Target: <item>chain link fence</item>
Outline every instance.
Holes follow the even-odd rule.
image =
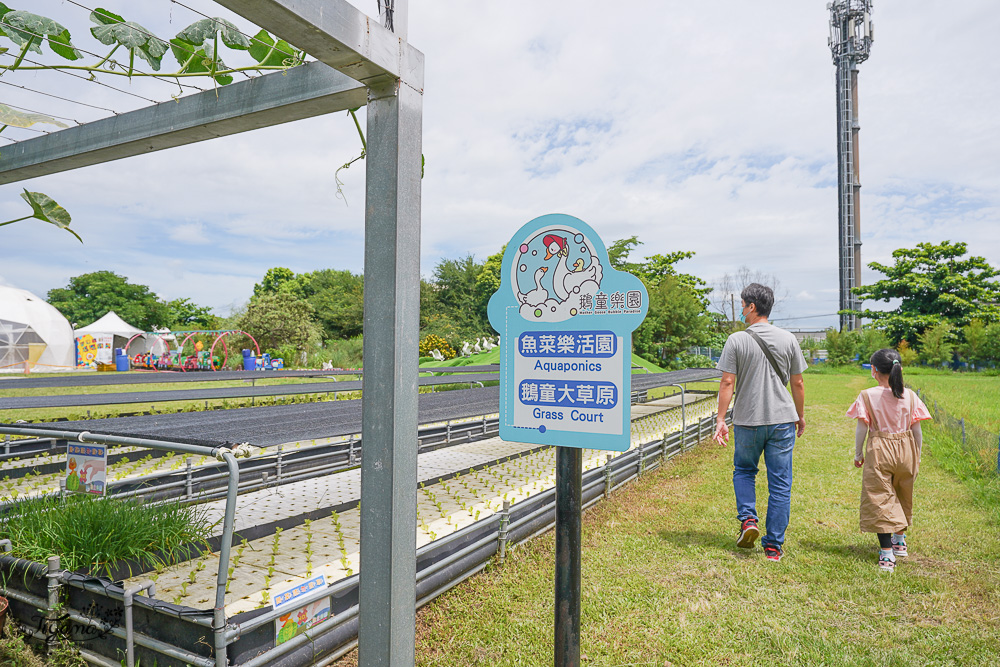
[[[984,428],[967,422],[963,417],[955,417],[942,407],[940,407],[935,399],[924,391],[916,389],[916,393],[932,412],[936,425],[941,428],[957,443],[961,444],[963,452],[968,456],[978,470],[984,474],[1000,474],[1000,432],[991,432]]]

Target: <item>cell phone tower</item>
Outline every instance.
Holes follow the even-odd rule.
[[[871,15],[873,0],[836,0],[826,6],[831,13],[829,44],[836,70],[837,108],[838,183],[840,310],[860,310],[861,301],[850,289],[861,285],[861,247],[859,157],[858,86],[858,65],[868,59],[873,39]],[[860,316],[841,314],[840,327],[842,331],[860,329]]]

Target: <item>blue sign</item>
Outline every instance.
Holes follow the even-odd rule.
[[[611,268],[604,243],[586,223],[569,215],[551,214],[534,219],[519,230],[506,247],[501,272],[501,285],[488,304],[490,324],[501,334],[500,437],[509,441],[623,451],[630,447],[631,335],[645,317],[649,300],[642,282],[634,276]]]

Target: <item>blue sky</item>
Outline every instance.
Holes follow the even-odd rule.
[[[441,0],[411,4],[410,41],[426,54],[422,258],[425,277],[441,258],[492,255],[525,222],[544,213],[561,212],[580,217],[608,242],[635,234],[644,242],[638,255],[695,250],[679,267],[712,283],[742,266],[777,276],[787,294],[775,315],[790,327],[835,325],[837,302],[836,192],[834,72],[827,44],[826,1],[780,0],[766,6],[734,0],[705,3],[656,2],[624,7],[595,1],[475,3]],[[223,314],[247,300],[256,281],[273,265],[304,272],[324,267],[363,270],[364,163],[358,162],[335,178],[336,169],[361,151],[351,118],[337,114],[5,186],[0,191],[0,216],[5,220],[24,215],[21,188],[46,192],[69,209],[85,245],[47,225],[28,221],[0,229],[0,281],[41,294],[83,272],[110,269],[169,298],[188,297]],[[994,47],[1000,15],[986,0],[957,3],[944,13],[930,1],[882,2],[875,5],[875,41],[870,60],[860,67],[863,260],[889,262],[892,250],[924,241],[960,240],[1000,266],[1000,160],[1000,63]],[[2,79],[121,112],[147,104],[142,99],[52,73],[12,73]],[[106,0],[102,5],[169,38],[199,16],[169,1]],[[109,113],[2,86],[0,101],[85,122]],[[58,0],[7,3],[58,18],[70,28],[79,47],[94,48],[85,11]],[[176,90],[164,82],[136,81],[128,91],[165,101]],[[190,6],[256,31],[207,0],[190,1]],[[356,3],[364,12],[376,13],[373,0]],[[866,268],[865,282],[879,278]]]

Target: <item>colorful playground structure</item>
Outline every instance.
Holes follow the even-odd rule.
[[[261,357],[260,349],[256,340],[247,332],[239,330],[195,330],[178,332],[147,332],[133,336],[124,347],[123,355],[132,368],[141,368],[154,370],[187,371],[212,371],[225,368],[228,361],[228,348],[226,337],[234,334],[246,336],[253,344],[257,358]],[[128,349],[132,342],[142,336],[155,338],[157,343],[151,346],[151,351],[144,352],[129,356]],[[213,337],[210,347],[206,348],[203,338]],[[222,359],[215,352],[221,342]],[[196,338],[189,347],[188,342]],[[171,349],[172,343],[177,345]]]

